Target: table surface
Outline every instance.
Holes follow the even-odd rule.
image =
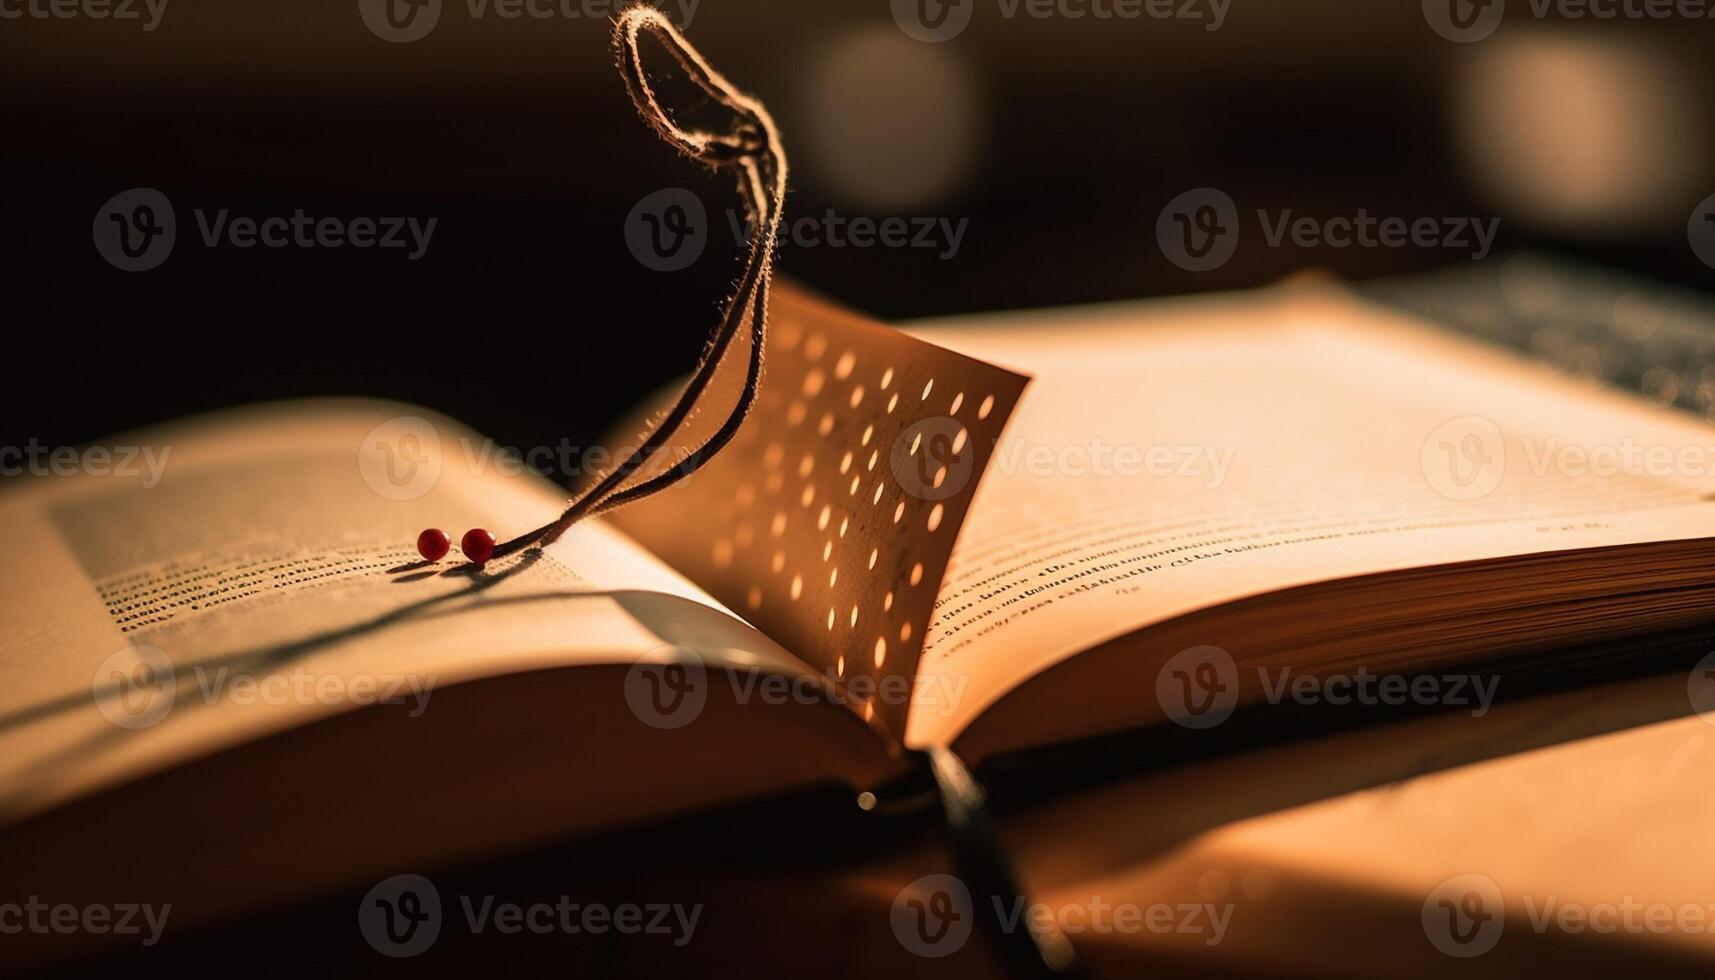
[[[1715,679],[1680,668],[1497,702],[1487,713],[1452,710],[1277,742],[993,809],[997,830],[1035,909],[1062,924],[1089,975],[1416,977],[1520,976],[1527,968],[1569,976],[1707,976],[1715,960],[1715,850],[1707,846],[1715,799]],[[190,973],[228,969],[236,961],[261,974],[494,973],[670,977],[736,969],[763,975],[996,976],[1012,967],[978,917],[964,918],[926,947],[911,899],[925,894],[916,881],[953,871],[943,829],[930,812],[897,819],[863,813],[842,794],[811,794],[800,800],[768,801],[461,869],[429,871],[442,897],[444,924],[434,947],[414,959],[388,960],[367,946],[356,927],[357,892],[279,913],[131,958]],[[699,911],[689,943],[649,934],[507,935],[470,928],[460,903],[462,901],[670,904]]]

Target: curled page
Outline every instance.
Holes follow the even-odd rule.
[[[767,373],[756,407],[733,442],[685,484],[614,512],[609,519],[827,677],[844,700],[897,744],[905,730],[921,646],[956,536],[1006,420],[1028,378],[900,333],[784,287],[775,295],[765,358]]]

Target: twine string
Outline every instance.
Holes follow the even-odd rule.
[[[769,292],[786,185],[787,162],[774,121],[761,103],[739,91],[721,75],[659,10],[641,3],[626,10],[617,19],[613,34],[614,53],[629,94],[643,121],[667,142],[706,168],[733,174],[752,221],[752,231],[737,288],[723,305],[721,316],[679,398],[630,455],[587,490],[574,496],[557,519],[499,545],[493,553],[498,558],[534,544],[550,544],[579,520],[652,495],[690,477],[732,440],[749,414],[760,388]],[[744,383],[734,407],[714,433],[674,465],[629,487],[625,484],[636,473],[657,460],[697,408],[747,318],[750,323],[750,351]],[[647,33],[672,55],[682,73],[715,102],[731,111],[732,121],[726,132],[683,127],[660,99],[644,67],[640,39]]]

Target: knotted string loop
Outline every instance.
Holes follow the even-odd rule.
[[[616,59],[630,96],[642,119],[663,139],[711,170],[733,174],[750,215],[752,231],[738,287],[724,304],[721,317],[680,397],[650,431],[639,448],[585,491],[574,495],[561,515],[552,522],[497,546],[496,558],[535,544],[549,544],[578,520],[656,493],[692,475],[734,437],[753,406],[760,388],[770,283],[786,186],[787,162],[774,121],[760,102],[735,89],[659,10],[641,3],[622,12],[612,33]],[[747,318],[751,324],[749,357],[743,389],[719,429],[665,471],[627,486],[629,478],[658,459],[694,411]],[[681,126],[658,95],[643,64],[639,42],[644,33],[652,36],[673,56],[684,75],[715,102],[732,112],[731,127],[723,133]]]

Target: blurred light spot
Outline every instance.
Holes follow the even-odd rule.
[[[1216,868],[1205,872],[1199,877],[1197,886],[1199,895],[1208,901],[1218,901],[1227,897],[1231,889],[1231,880],[1229,875],[1224,869]]]
[[[1616,38],[1541,33],[1534,36],[1498,37],[1472,52],[1455,85],[1454,114],[1460,142],[1477,180],[1500,202],[1503,215],[1561,232],[1649,233],[1684,224],[1685,201],[1700,198],[1699,183],[1711,167],[1702,124],[1704,97],[1687,67],[1666,53]]]
[[[858,206],[896,209],[928,205],[943,199],[966,177],[975,156],[982,120],[976,86],[967,67],[943,46],[915,42],[891,26],[854,29],[836,38],[812,65],[806,82],[807,112],[794,128],[805,142],[804,162],[814,178],[828,187],[834,200]]]

